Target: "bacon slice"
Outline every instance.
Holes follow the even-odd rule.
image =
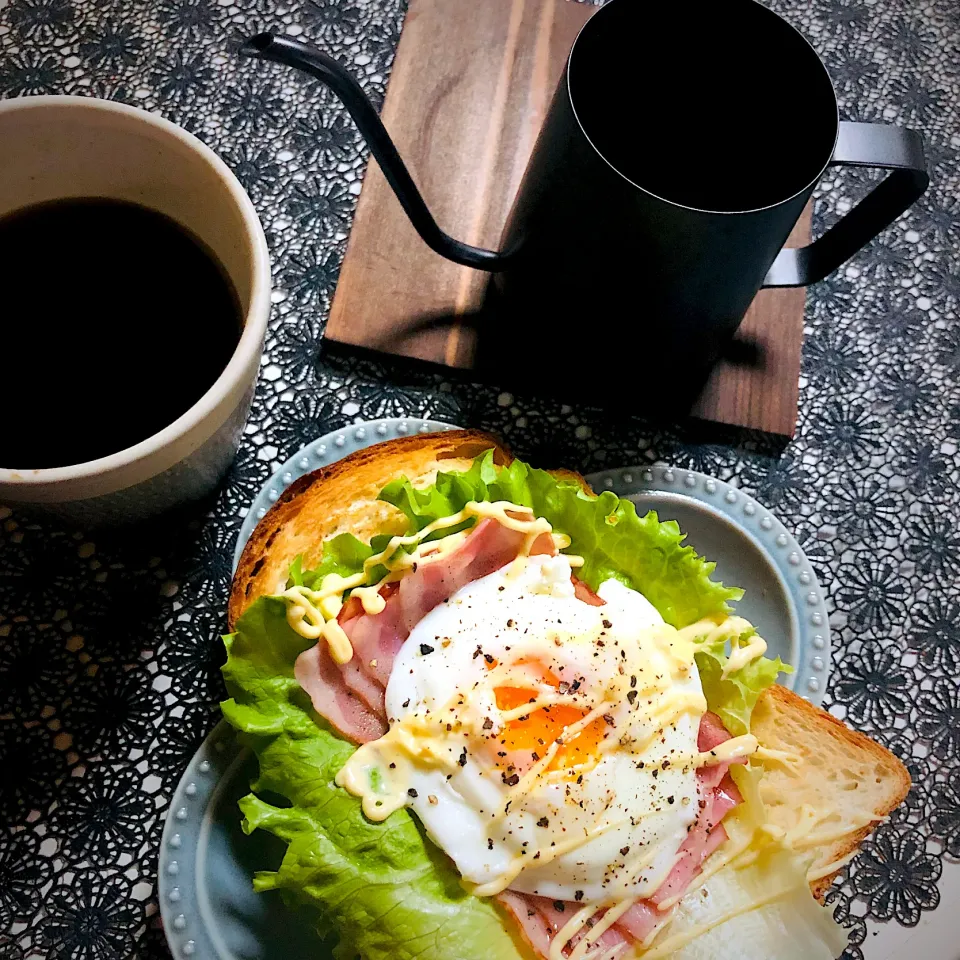
[[[711,789],[705,806],[678,852],[678,858],[666,880],[648,900],[657,907],[664,901],[680,895],[685,892],[705,861],[723,842],[727,836],[721,822],[724,816],[740,802],[741,797],[728,773],[719,787]]]
[[[509,529],[493,519],[485,519],[478,524],[458,548],[433,560],[427,559],[419,565],[416,571],[403,577],[399,590],[402,618],[408,634],[428,612],[468,584],[495,572],[508,564],[518,556],[526,535]],[[551,535],[543,534],[533,544],[529,554],[552,554],[556,552]]]
[[[377,739],[387,731],[386,719],[369,708],[346,684],[340,667],[331,657],[326,643],[322,641],[300,654],[295,663],[295,677],[299,685],[310,697],[314,707],[335,729],[355,742],[362,743]]]
[[[616,927],[625,934],[631,942],[642,942],[648,938],[653,931],[667,919],[667,913],[659,911],[649,900],[636,902],[618,921]]]
[[[366,615],[358,599],[351,597],[337,616],[355,651],[351,661],[341,666],[333,660],[323,639],[298,657],[294,674],[301,688],[309,695],[316,711],[344,736],[361,744],[385,735],[388,728],[384,701],[386,687],[396,655],[412,629],[427,613],[469,583],[495,572],[518,557],[526,535],[512,530],[493,519],[483,519],[454,551],[424,560],[398,583],[386,584],[380,591],[387,603],[382,613]],[[535,540],[530,554],[556,553],[551,535],[545,534]]]
[[[658,910],[659,904],[684,893],[701,869],[704,861],[728,838],[721,821],[742,799],[728,771],[730,764],[724,763],[697,770],[698,792],[703,803],[699,815],[678,853],[678,858],[669,875],[650,898],[636,903],[597,941],[597,946],[608,951],[622,944],[624,954],[634,944],[643,942],[669,917],[669,910]],[[541,957],[548,958],[552,941],[562,927],[583,905],[577,902],[553,901],[531,895],[506,890],[498,899],[520,926],[525,939]],[[705,753],[731,737],[718,717],[710,712],[702,716],[698,736],[698,748]],[[564,946],[565,953],[573,949],[582,934]],[[603,910],[591,918],[596,923],[603,917]]]
[[[731,738],[731,734],[727,730],[719,716],[711,712],[707,712],[702,716],[698,734],[698,749],[702,752],[707,752]]]
[[[589,586],[574,575],[572,575],[571,579],[574,585],[575,593],[576,597],[586,603],[593,606],[603,606],[606,602],[593,591]]]
[[[551,943],[556,932],[542,913],[538,910],[536,902],[542,898],[507,890],[498,895],[497,899],[519,926],[523,937],[539,956],[548,958]]]
[[[533,895],[517,893],[509,890],[500,894],[497,899],[521,928],[522,935],[536,953],[548,959],[552,941],[565,924],[581,909],[582,904],[576,902],[554,901]],[[591,943],[591,952],[598,950],[605,952],[619,947],[620,951],[613,955],[614,959],[623,955],[634,941],[621,927],[621,920]],[[571,938],[567,949],[572,950],[585,934],[589,934],[589,927]],[[603,910],[590,919],[596,923],[602,918]]]

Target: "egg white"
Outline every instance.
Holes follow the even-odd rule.
[[[435,843],[451,857],[466,882],[481,885],[494,881],[524,857],[523,869],[509,884],[511,889],[557,899],[595,901],[651,895],[667,876],[698,809],[696,774],[691,764],[662,765],[662,758],[695,754],[699,717],[688,711],[673,719],[643,749],[617,744],[577,781],[542,783],[501,817],[509,790],[484,754],[484,745],[465,735],[450,748],[467,751],[460,763],[443,769],[415,765],[410,772],[411,806]],[[414,629],[396,658],[385,697],[390,724],[411,713],[422,715],[448,705],[455,694],[466,694],[464,710],[495,712],[495,702],[482,699],[490,668],[485,656],[503,664],[520,659],[535,660],[560,676],[581,678],[584,694],[600,693],[614,674],[639,674],[641,690],[645,677],[670,675],[671,661],[650,639],[650,629],[664,621],[644,596],[611,579],[597,590],[606,605],[594,607],[574,597],[569,561],[562,557],[531,556],[520,573],[507,567],[468,585],[425,616]],[[637,732],[637,712],[625,701],[611,705],[611,737]],[[672,682],[672,692],[702,694],[697,670]],[[580,846],[541,864],[533,857],[538,850],[546,861],[553,846],[589,836]]]

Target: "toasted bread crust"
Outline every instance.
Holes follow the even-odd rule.
[[[498,463],[511,463],[512,457],[496,437],[479,431],[460,430],[437,434],[415,435],[379,443],[305,476],[290,486],[256,527],[243,552],[233,582],[228,611],[231,630],[244,610],[259,597],[275,592],[297,555],[302,555],[306,567],[316,564],[322,555],[322,542],[342,532],[351,532],[364,541],[376,533],[405,531],[407,519],[395,508],[376,499],[379,492],[390,480],[406,475],[416,487],[431,483],[439,469],[464,471],[478,454],[493,448]],[[885,817],[903,800],[910,788],[910,777],[902,763],[884,747],[785,688],[775,685],[763,693],[754,713],[753,731],[763,745],[803,755],[802,778],[821,778],[823,770],[814,762],[822,753],[850,761],[850,767],[871,768],[878,778],[857,796],[857,812],[864,816]],[[873,828],[872,824],[850,832],[818,852],[817,864],[829,865],[854,851]],[[764,778],[775,802],[788,811],[797,811],[800,804],[789,781],[775,775]],[[822,901],[837,873],[810,884],[813,895]],[[559,479],[576,481],[588,493],[593,493],[583,477],[569,470],[550,471]]]
[[[306,566],[317,563],[322,555],[322,542],[346,530],[365,540],[377,532],[402,532],[402,513],[375,498],[390,480],[406,474],[414,483],[431,481],[440,465],[445,469],[467,469],[474,457],[493,447],[498,463],[508,463],[512,458],[504,446],[492,435],[470,429],[431,434],[417,434],[378,443],[309,474],[293,483],[259,522],[244,549],[234,577],[228,607],[228,618],[231,630],[245,609],[259,597],[274,592],[297,555],[302,555]]]
[[[831,714],[813,705],[785,687],[774,685],[763,692],[754,713],[751,729],[763,745],[796,752],[804,758],[800,766],[801,778],[822,778],[823,770],[811,761],[828,756],[837,762],[849,761],[851,766],[872,767],[873,784],[864,779],[858,805],[862,816],[885,817],[903,801],[911,787],[911,779],[903,763],[887,749],[861,732],[852,729]],[[854,852],[874,828],[872,824],[850,832],[819,850],[816,865],[828,865]],[[813,895],[822,902],[839,870],[811,884]],[[775,797],[787,806],[796,806],[802,801],[789,792],[789,781],[784,781],[782,789],[777,790]],[[817,743],[810,743],[815,735]]]

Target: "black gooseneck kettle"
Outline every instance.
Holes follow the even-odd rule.
[[[632,0],[609,0],[586,23],[575,42],[507,222],[499,252],[456,241],[439,227],[377,114],[354,78],[335,60],[307,44],[265,32],[246,41],[240,53],[303,70],[330,87],[346,106],[419,235],[439,256],[494,274],[495,337],[509,338],[511,356],[540,357],[563,377],[593,370],[605,386],[615,380],[662,386],[703,376],[724,349],[760,287],[800,286],[822,280],[874,237],[922,194],[928,183],[920,137],[912,131],[890,125],[841,121],[833,85],[816,52],[792,26],[755,0],[677,0],[670,4],[642,4]],[[782,246],[829,165],[875,166],[892,172],[837,224],[807,247],[787,250]],[[640,360],[653,354],[659,365]]]

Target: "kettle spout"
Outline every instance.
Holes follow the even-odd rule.
[[[492,272],[503,269],[511,260],[510,256],[460,242],[447,234],[437,224],[375,109],[353,76],[337,61],[312,46],[265,31],[246,40],[238,50],[242,56],[275,62],[310,74],[330,88],[346,107],[415,229],[431,249],[448,259],[461,265]]]
[[[272,32],[263,32],[252,37],[243,42],[238,52],[242,56],[260,59],[272,59],[267,53],[276,38]]]

